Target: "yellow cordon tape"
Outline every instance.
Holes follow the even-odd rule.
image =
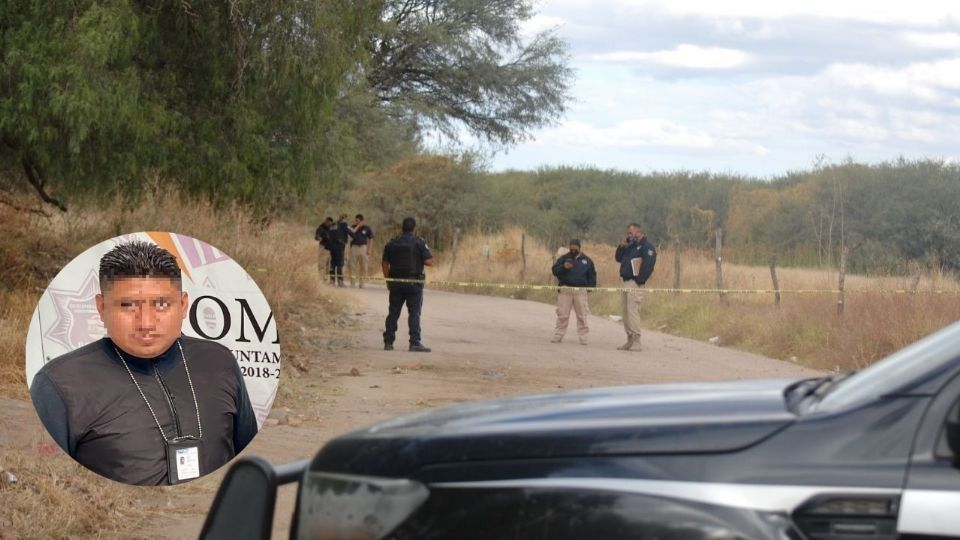
[[[556,285],[521,284],[515,283],[489,283],[439,280],[427,280],[392,278],[386,278],[375,276],[357,278],[360,281],[373,281],[391,283],[399,283],[469,288],[492,288],[521,290],[558,290],[596,292],[632,292],[640,289],[628,287],[572,287]],[[691,288],[680,289],[668,288],[652,288],[644,287],[641,291],[656,293],[709,294],[777,294],[840,294],[838,289],[782,289],[778,291],[773,289],[737,289]],[[954,294],[960,294],[960,290],[919,290],[915,291],[904,289],[879,290],[865,289],[847,289],[844,293],[921,294],[935,294],[939,295]],[[258,267],[257,271],[268,271]]]

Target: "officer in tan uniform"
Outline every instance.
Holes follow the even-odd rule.
[[[620,275],[623,287],[631,290],[622,292],[622,313],[624,327],[628,340],[621,346],[617,348],[620,350],[641,350],[641,343],[640,310],[643,297],[643,290],[646,283],[654,271],[657,253],[655,248],[644,235],[641,225],[632,222],[627,229],[627,235],[620,243],[615,254],[615,260],[620,263]]]
[[[371,240],[375,237],[371,227],[365,223],[363,214],[356,214],[354,224],[349,230],[349,234],[351,239],[348,263],[348,269],[350,276],[350,286],[355,287],[359,281],[359,287],[363,289],[368,273],[369,254],[371,247]]]
[[[554,336],[552,342],[557,343],[561,342],[565,334],[569,321],[571,308],[575,311],[577,320],[577,330],[580,343],[586,345],[589,331],[588,322],[589,309],[586,290],[579,290],[568,287],[596,287],[596,270],[593,261],[581,252],[581,245],[579,239],[570,239],[568,252],[557,259],[552,268],[553,275],[557,277],[561,288],[558,295],[557,318]]]

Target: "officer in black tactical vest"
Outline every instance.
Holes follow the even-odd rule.
[[[424,346],[421,341],[420,319],[423,297],[424,266],[432,266],[433,257],[424,239],[414,234],[416,223],[415,218],[407,217],[402,221],[402,234],[394,238],[383,248],[382,267],[384,277],[388,279],[387,285],[389,292],[389,313],[386,319],[384,335],[384,350],[393,350],[399,319],[404,303],[407,307],[409,328],[409,350],[415,352],[431,352],[429,348]],[[417,284],[403,280],[418,280]]]

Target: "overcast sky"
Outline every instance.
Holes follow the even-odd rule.
[[[575,76],[569,110],[558,125],[534,132],[534,139],[493,157],[493,170],[563,165],[587,165],[637,171],[684,170],[739,173],[758,176],[776,176],[791,170],[809,169],[821,153],[832,164],[850,157],[859,162],[889,161],[898,158],[960,158],[960,3],[922,0],[899,1],[803,0],[731,1],[723,0],[541,0],[538,15],[526,25],[529,33],[553,27],[569,44]]]

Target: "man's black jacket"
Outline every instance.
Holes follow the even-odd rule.
[[[30,389],[34,405],[43,424],[60,447],[81,464],[103,476],[128,484],[159,485],[168,483],[164,441],[154,419],[130,376],[131,372],[152,407],[168,438],[184,435],[198,435],[197,415],[179,347],[175,344],[155,359],[144,359],[124,354],[130,374],[119,359],[110,338],[103,338],[48,362],[34,377]],[[180,337],[199,406],[203,432],[199,450],[201,475],[209,473],[226,463],[248,444],[257,432],[257,422],[237,362],[230,351],[216,342],[187,337]]]
[[[597,278],[595,266],[592,260],[581,252],[575,258],[572,254],[567,253],[556,260],[552,268],[553,275],[557,277],[561,286],[580,287],[595,287]],[[573,267],[569,269],[564,268],[564,263],[568,261],[573,262]]]

